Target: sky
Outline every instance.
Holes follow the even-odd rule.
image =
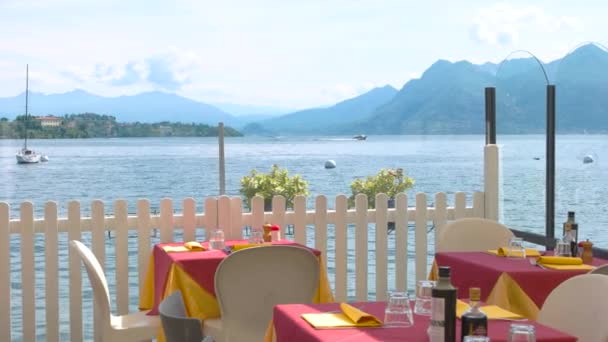
[[[79,89],[103,96],[129,95],[147,91],[166,91],[207,103],[219,102],[296,109],[328,105],[388,84],[400,89],[408,80],[419,77],[436,59],[467,60],[476,63],[499,62],[515,50],[527,50],[546,62],[563,56],[581,43],[591,41],[606,44],[608,1],[586,0],[583,5],[567,0],[523,1],[353,0],[259,0],[240,1],[172,0],[0,0],[0,97],[13,96],[24,91],[25,65],[30,64],[30,91],[46,93],[61,93]]]

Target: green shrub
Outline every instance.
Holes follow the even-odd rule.
[[[375,176],[369,176],[364,179],[362,178],[355,179],[351,184],[352,195],[349,199],[349,204],[354,207],[355,196],[360,193],[367,195],[368,203],[369,208],[375,208],[375,198],[376,194],[382,193],[386,194],[389,198],[394,198],[398,194],[404,192],[408,189],[412,188],[414,184],[414,179],[406,176],[402,168],[396,169],[381,169]]]
[[[248,176],[244,176],[241,180],[241,187],[240,192],[245,198],[245,203],[250,209],[251,205],[251,198],[257,195],[263,197],[266,205],[270,205],[273,196],[278,195],[285,197],[287,207],[293,207],[293,201],[296,195],[308,195],[308,184],[299,174],[289,178],[288,169],[280,169],[277,165],[273,165],[268,174],[252,170]]]

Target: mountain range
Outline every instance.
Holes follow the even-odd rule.
[[[247,134],[278,135],[365,134],[477,134],[485,131],[484,87],[496,86],[498,133],[541,133],[545,131],[546,87],[547,83],[556,84],[557,94],[557,129],[559,133],[608,132],[606,113],[608,106],[608,52],[592,44],[579,47],[565,57],[540,65],[540,61],[533,57],[511,58],[499,64],[492,63],[476,64],[466,61],[453,62],[442,60],[435,62],[417,79],[410,80],[399,90],[389,86],[375,88],[359,96],[325,107],[302,110],[278,115],[283,109],[232,104],[208,104],[169,93],[151,92],[119,97],[105,97],[78,90],[62,94],[43,94],[30,92],[30,115],[58,115],[89,112],[112,115],[120,122],[158,122],[162,121],[215,124],[220,121],[242,130]],[[0,117],[14,118],[24,112],[24,94],[12,97],[0,98]]]
[[[478,65],[465,61],[452,62],[439,60],[431,65],[420,78],[410,80],[391,97],[389,87],[379,88],[331,107],[312,111],[301,111],[253,123],[245,127],[244,131],[250,134],[256,131],[266,134],[480,134],[485,131],[484,87],[496,87],[497,107],[497,132],[504,134],[545,133],[546,99],[546,84],[556,84],[556,126],[559,133],[593,133],[608,132],[608,95],[608,52],[592,44],[579,47],[564,58],[544,63],[531,56],[510,58],[499,64],[489,63]],[[342,110],[349,103],[358,103],[370,100],[364,111]]]

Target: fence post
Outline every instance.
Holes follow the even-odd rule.
[[[493,220],[498,220],[499,216],[499,201],[500,179],[500,173],[499,150],[498,145],[494,144],[487,144],[484,149],[484,189],[485,197],[484,204],[485,212],[484,217]]]

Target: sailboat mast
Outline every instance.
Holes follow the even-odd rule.
[[[25,132],[24,149],[27,149],[28,128],[28,99],[29,79],[29,66],[30,65],[26,64],[26,85],[25,100],[26,98],[25,105]]]

